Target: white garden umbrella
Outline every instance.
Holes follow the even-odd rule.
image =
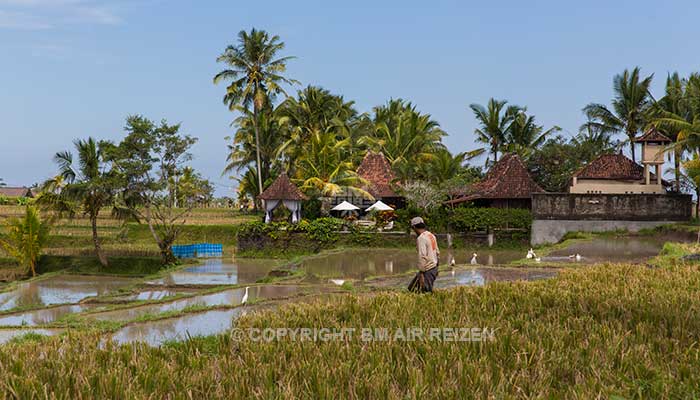
[[[381,201],[378,201],[366,209],[366,211],[375,211],[373,210],[380,211],[393,211],[394,209]]]
[[[360,208],[346,201],[344,201],[332,208],[332,211],[356,211],[360,209]]]
[[[345,216],[347,216],[352,213],[359,212],[360,208],[346,201],[344,201],[332,208],[332,211],[336,211],[340,212],[340,215]]]

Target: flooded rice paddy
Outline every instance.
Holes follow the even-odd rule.
[[[57,275],[48,278],[35,280],[19,284],[15,289],[0,294],[0,312],[16,308],[38,306],[47,306],[59,304],[72,304],[77,303],[86,298],[95,296],[104,295],[114,290],[132,283],[133,279],[110,276]]]
[[[172,286],[183,285],[227,285],[248,284],[253,283],[267,275],[267,273],[279,265],[279,262],[272,260],[238,259],[234,260],[214,259],[203,260],[203,264],[184,268],[167,274],[162,278],[147,282],[147,284]]]
[[[230,329],[240,315],[262,308],[276,307],[280,303],[314,301],[344,290],[330,282],[353,281],[354,286],[378,289],[404,287],[411,278],[410,272],[415,271],[416,255],[413,249],[360,249],[325,253],[305,259],[296,267],[319,279],[310,279],[307,284],[254,284],[281,265],[278,261],[238,259],[209,259],[199,265],[183,267],[166,273],[161,278],[142,281],[136,279],[100,276],[56,275],[19,284],[12,289],[0,294],[0,327],[0,344],[27,334],[56,335],[65,330],[47,327],[58,321],[54,326],[61,326],[61,319],[71,314],[79,321],[109,321],[121,323],[122,327],[109,336],[117,343],[143,342],[155,346],[174,340],[182,340],[189,337],[222,333]],[[553,269],[490,267],[489,265],[503,265],[525,257],[524,251],[502,250],[481,250],[475,259],[479,265],[469,265],[473,255],[471,250],[443,251],[436,287],[480,286],[499,281],[533,281],[554,277],[558,272]],[[641,262],[658,254],[668,237],[629,237],[625,238],[598,238],[574,243],[566,248],[553,252],[543,259],[567,261],[570,255],[580,254],[585,262]],[[174,317],[135,323],[129,321],[174,312],[186,312]],[[115,297],[115,290],[135,285],[135,290]],[[242,304],[246,284],[248,288],[247,304]],[[237,285],[231,288],[211,289],[227,285]],[[452,260],[463,267],[452,268]]]

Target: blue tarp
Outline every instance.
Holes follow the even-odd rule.
[[[175,257],[180,258],[212,257],[221,257],[223,253],[223,248],[222,244],[200,243],[199,244],[181,245],[176,245],[172,246],[172,250]]]

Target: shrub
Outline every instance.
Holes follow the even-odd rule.
[[[502,229],[506,228],[525,229],[529,230],[532,223],[532,215],[530,211],[525,209],[475,208],[477,207],[461,207],[452,211],[450,220],[451,224],[457,231],[461,232],[482,231],[492,229]]]

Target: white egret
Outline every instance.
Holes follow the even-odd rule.
[[[241,304],[245,304],[247,302],[249,295],[249,287],[247,287],[246,286],[244,295],[241,301]]]
[[[472,257],[470,261],[471,266],[472,265],[476,265],[478,264],[477,257],[477,253],[473,253]]]
[[[582,259],[581,255],[577,253],[575,256],[575,258],[576,262],[580,262]]]
[[[341,286],[345,283],[345,280],[341,279],[331,279],[330,281],[336,285]]]
[[[533,249],[531,247],[526,256],[527,259],[531,259],[536,258],[536,255]]]

